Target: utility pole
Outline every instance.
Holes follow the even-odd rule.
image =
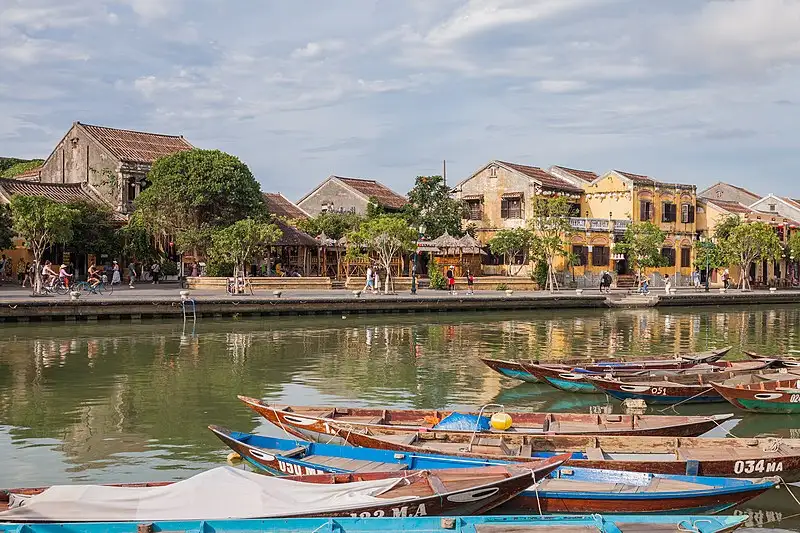
[[[444,185],[446,186],[447,185],[447,181],[446,176],[447,178],[446,171],[446,160],[443,160],[443,173],[442,173]]]

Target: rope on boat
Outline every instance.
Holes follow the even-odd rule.
[[[691,400],[704,394],[714,389],[710,387],[690,397],[675,404],[669,406],[659,411],[660,414],[667,410],[671,409],[674,411],[676,407]]]

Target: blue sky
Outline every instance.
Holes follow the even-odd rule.
[[[329,174],[375,178],[405,194],[416,176],[440,173],[442,159],[448,159],[448,181],[457,182],[492,158],[545,167],[555,164],[602,171],[614,168],[704,186],[723,179],[764,193],[777,192],[800,196],[797,174],[800,169],[800,0],[345,0],[341,1],[165,0],[0,0],[0,155],[45,158],[73,121],[183,135],[199,148],[219,148],[239,156],[251,167],[265,191],[280,191],[295,201]]]

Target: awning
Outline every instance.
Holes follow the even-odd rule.
[[[622,261],[626,259],[624,255],[625,254],[613,254],[612,256],[612,260],[617,261]]]
[[[501,194],[501,198],[520,198],[523,196],[523,192],[515,191],[517,192],[508,192]]]
[[[425,241],[417,242],[417,252],[432,252],[436,253],[439,252],[439,248],[429,242]]]
[[[485,195],[481,194],[472,194],[470,195],[465,195],[461,198],[466,201],[483,201]]]

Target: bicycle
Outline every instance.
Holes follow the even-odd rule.
[[[77,282],[74,286],[75,290],[79,290],[79,291],[102,295],[106,294],[110,295],[114,293],[114,288],[112,284],[108,284],[104,279],[102,279],[97,285],[93,285],[87,281],[83,281]]]
[[[70,290],[69,286],[63,282],[65,281],[59,278],[58,278],[50,285],[42,284],[42,291],[52,294],[53,293],[60,295],[66,295]]]

